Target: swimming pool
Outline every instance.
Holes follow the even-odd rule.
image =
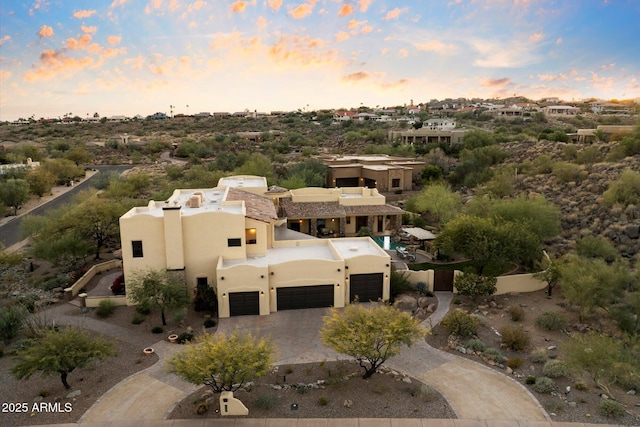
[[[382,248],[386,250],[394,250],[398,247],[403,247],[406,245],[396,243],[393,241],[392,236],[372,236],[372,239]]]

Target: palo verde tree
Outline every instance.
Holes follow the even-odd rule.
[[[22,179],[7,179],[0,188],[0,199],[5,205],[13,208],[13,214],[17,215],[18,210],[23,204],[27,202],[29,195],[29,186],[28,182]]]
[[[161,313],[162,326],[166,326],[166,312],[178,310],[188,305],[190,300],[185,283],[179,272],[174,272],[154,270],[150,270],[136,275],[126,283],[127,289],[127,295],[134,303],[151,308],[158,308]]]
[[[224,391],[235,391],[243,387],[246,382],[265,375],[270,369],[274,360],[274,344],[266,338],[258,338],[248,334],[241,334],[236,332],[229,336],[222,334],[213,335],[204,333],[198,340],[198,344],[188,344],[186,350],[172,357],[168,362],[169,370],[189,382],[198,385],[205,385],[209,387],[216,393]]]
[[[26,379],[39,372],[46,376],[59,374],[63,385],[66,389],[70,388],[67,379],[68,374],[78,368],[82,368],[95,361],[103,360],[110,356],[116,355],[113,344],[101,338],[93,338],[88,334],[76,328],[66,328],[59,331],[50,330],[43,337],[29,341],[27,345],[17,352],[17,363],[10,371],[19,379]]]
[[[536,279],[544,281],[547,283],[547,294],[550,298],[552,295],[552,291],[555,287],[560,279],[560,266],[562,265],[561,261],[557,258],[553,258],[548,255],[546,251],[543,251],[543,258],[539,264],[541,271],[534,273],[533,276]]]
[[[332,308],[330,315],[324,317],[324,325],[320,332],[323,342],[338,352],[353,357],[365,371],[363,376],[364,380],[371,377],[384,362],[399,353],[402,344],[409,346],[425,335],[424,329],[406,313],[400,311],[388,305],[374,305],[367,307],[354,303],[342,309]]]

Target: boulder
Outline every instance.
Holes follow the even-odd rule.
[[[422,297],[418,298],[418,306],[423,309],[427,308],[429,305],[429,299],[426,297]]]
[[[396,308],[402,311],[407,311],[412,312],[418,308],[418,302],[416,298],[410,295],[404,294],[400,294],[402,295],[397,296],[393,305]]]
[[[628,225],[625,229],[625,233],[629,238],[634,239],[638,239],[640,236],[640,225],[636,224],[631,224],[633,225]]]
[[[426,310],[428,314],[429,313],[433,313],[436,309],[436,304],[434,303],[430,304],[429,304]]]

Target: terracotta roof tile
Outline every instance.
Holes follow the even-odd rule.
[[[230,187],[227,194],[226,200],[231,201],[245,201],[246,216],[259,221],[266,222],[277,219],[277,214],[273,202],[268,198],[231,187]]]
[[[281,199],[281,205],[284,211],[286,217],[290,218],[301,219],[329,217],[337,218],[345,217],[345,212],[344,207],[338,204],[338,202],[301,202],[295,203],[290,200],[292,199]]]

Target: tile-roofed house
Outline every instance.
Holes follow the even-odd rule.
[[[270,199],[232,187],[228,189],[226,200],[231,201],[245,201],[246,216],[267,223],[278,218],[274,204]]]

